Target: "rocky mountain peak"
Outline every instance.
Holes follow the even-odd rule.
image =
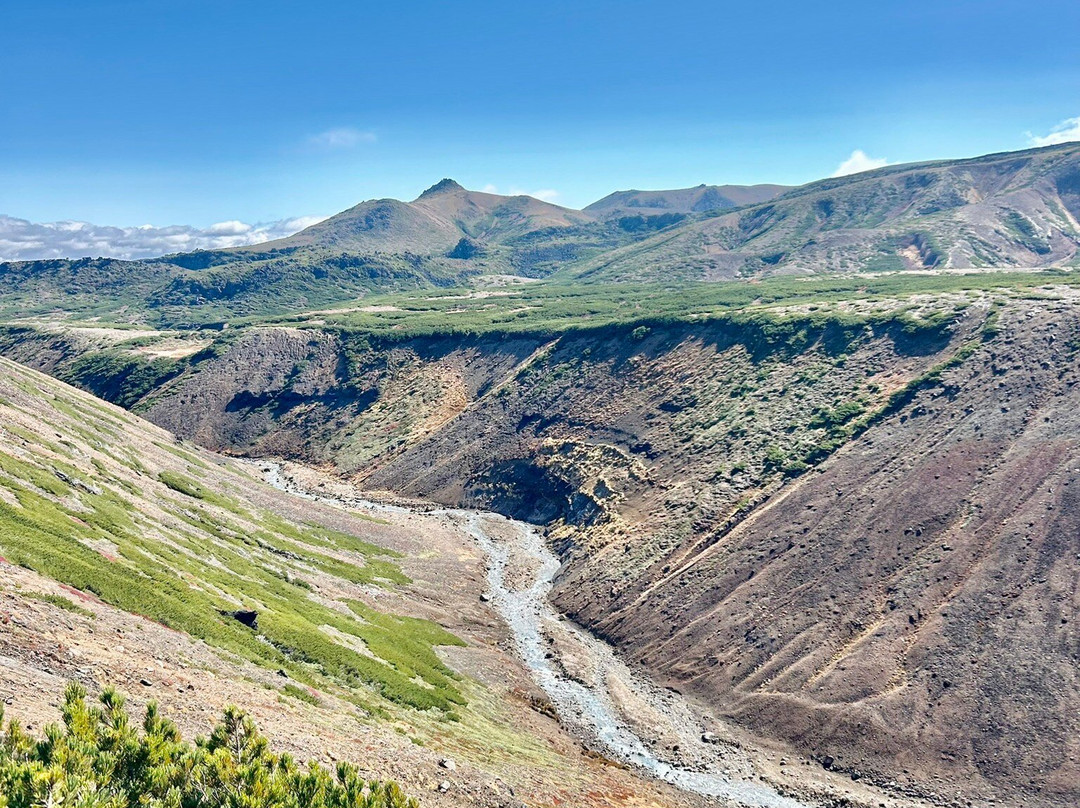
[[[424,191],[419,198],[424,198],[439,194],[457,191],[464,191],[464,187],[452,179],[448,178],[444,178]]]

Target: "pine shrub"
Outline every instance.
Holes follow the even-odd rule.
[[[83,686],[73,682],[64,694],[63,725],[49,725],[40,739],[30,736],[14,719],[4,726],[0,709],[0,808],[227,808],[420,808],[417,800],[407,797],[395,783],[364,780],[352,764],[339,763],[334,773],[316,764],[301,767],[289,755],[273,753],[249,716],[229,706],[209,737],[192,743],[183,740],[175,725],[160,716],[156,703],[148,704],[141,730],[131,722],[123,697],[111,688],[102,693],[99,706],[90,706]]]

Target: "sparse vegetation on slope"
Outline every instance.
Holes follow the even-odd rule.
[[[1079,153],[1075,143],[1060,146],[960,160],[896,166],[810,183],[761,204],[699,215],[675,228],[564,266],[556,277],[583,281],[634,282],[681,279],[719,281],[781,274],[850,273],[901,269],[1072,266],[1076,261],[1080,239],[1075,223],[1076,196],[1069,193]]]

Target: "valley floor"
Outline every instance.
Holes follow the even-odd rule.
[[[281,675],[236,658],[150,620],[120,610],[24,568],[0,560],[0,691],[7,713],[33,732],[58,719],[65,682],[79,680],[93,692],[110,683],[126,694],[137,710],[153,698],[188,737],[206,733],[228,703],[249,711],[274,746],[303,760],[358,762],[367,776],[394,779],[428,806],[639,806],[798,805],[794,800],[768,798],[775,787],[812,805],[923,806],[913,799],[883,795],[777,748],[762,748],[699,705],[689,705],[674,694],[647,688],[622,665],[599,666],[592,639],[570,626],[544,625],[545,643],[553,657],[549,666],[562,682],[585,683],[600,674],[622,729],[642,738],[650,753],[685,772],[726,772],[744,789],[737,800],[705,797],[668,784],[588,748],[610,751],[583,718],[565,713],[572,705],[556,697],[555,702],[534,682],[492,601],[486,561],[462,517],[417,502],[408,507],[377,507],[380,540],[406,556],[399,563],[414,581],[403,595],[383,591],[386,609],[436,618],[467,641],[467,647],[439,649],[450,666],[461,674],[470,705],[501,732],[488,738],[473,727],[430,728],[421,746],[407,720],[363,721],[352,707],[321,691],[315,704],[280,696]],[[255,485],[247,493],[253,505],[347,529],[364,508],[359,491],[338,479],[291,463],[284,479],[294,495]],[[519,591],[535,581],[535,566],[512,541],[511,521],[493,516],[484,529],[506,548],[507,592]],[[716,734],[713,744],[700,741],[702,730]],[[553,718],[558,709],[566,727]],[[63,608],[50,600],[76,604]]]
[[[611,647],[558,614],[547,598],[560,564],[535,527],[494,514],[452,509],[386,495],[373,503],[371,494],[335,477],[296,463],[252,462],[275,488],[318,502],[398,520],[451,529],[472,539],[485,556],[486,588],[473,594],[483,603],[491,603],[510,633],[508,645],[567,730],[596,752],[627,767],[647,782],[661,780],[679,786],[679,804],[733,805],[790,808],[837,804],[895,807],[944,804],[944,800],[928,803],[896,790],[889,794],[844,776],[823,770],[819,762],[801,757],[778,745],[767,745],[726,721],[706,705],[693,703],[674,690],[658,687],[646,675],[623,664]],[[484,679],[486,671],[472,666],[462,673]],[[466,659],[450,660],[455,667]]]

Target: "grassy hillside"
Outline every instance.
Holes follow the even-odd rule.
[[[430,254],[448,252],[464,236],[488,243],[497,243],[508,238],[547,228],[565,227],[590,221],[590,216],[523,195],[511,197],[467,190],[452,180],[444,179],[410,203],[387,199],[364,202],[285,239],[245,249],[253,251],[281,250],[299,246],[335,247],[352,252],[368,252]]]
[[[1073,265],[1080,237],[1077,221],[1080,183],[1080,146],[1066,145],[962,160],[895,166],[849,176],[818,181],[790,191],[766,203],[699,216],[642,241],[564,268],[561,277],[592,281],[717,280],[785,273],[858,272],[932,268],[1025,267]]]
[[[559,206],[525,195],[507,196],[467,190],[452,180],[443,180],[423,193],[412,205],[428,213],[437,220],[451,223],[466,236],[483,244],[495,244],[538,231],[565,228],[588,223],[593,218],[588,214]]]
[[[124,414],[3,359],[0,388],[0,554],[10,563],[28,567],[71,588],[77,597],[92,597],[185,633],[263,667],[287,672],[291,680],[314,687],[338,689],[363,708],[378,711],[382,702],[451,713],[465,701],[455,683],[455,675],[440,662],[431,646],[461,642],[434,624],[383,614],[363,603],[363,591],[371,586],[391,588],[409,581],[393,562],[394,554],[354,536],[318,526],[293,523],[243,500],[237,472],[212,466],[162,433]],[[256,612],[258,631],[236,618],[238,612]],[[338,635],[355,638],[363,653],[334,638]],[[341,599],[326,600],[326,591],[341,591]]]
[[[0,352],[118,404],[157,417],[168,411],[167,426],[221,448],[243,445],[274,428],[310,399],[331,410],[343,407],[361,410],[373,403],[375,390],[359,377],[361,368],[401,346],[402,351],[427,338],[451,346],[477,341],[497,347],[500,341],[521,347],[510,350],[514,364],[547,342],[576,335],[603,341],[607,334],[625,334],[634,339],[665,328],[736,329],[757,333],[763,347],[781,344],[804,329],[831,323],[852,330],[891,322],[911,335],[937,327],[940,320],[984,295],[1035,296],[1077,284],[1071,272],[1056,272],[919,274],[897,273],[871,277],[768,278],[752,284],[582,285],[531,284],[485,291],[465,289],[373,296],[355,305],[278,318],[247,318],[227,330],[171,331],[116,329],[89,322],[79,326],[34,320],[0,327]],[[229,396],[219,403],[214,428],[194,427],[207,413],[205,403],[219,393]],[[289,454],[302,450],[310,438],[301,436],[277,450]]]

